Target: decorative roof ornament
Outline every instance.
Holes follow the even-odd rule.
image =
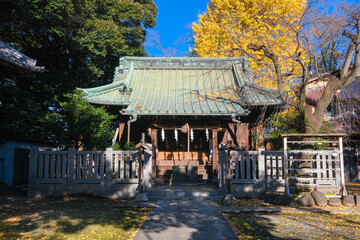
[[[165,132],[163,128],[161,131],[161,138],[163,142],[165,139]]]

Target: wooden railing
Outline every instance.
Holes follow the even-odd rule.
[[[39,195],[43,196],[50,195],[57,195],[67,193],[85,193],[94,194],[107,197],[120,197],[135,196],[143,180],[142,174],[144,170],[142,167],[145,158],[146,169],[151,169],[151,161],[147,158],[141,157],[144,153],[140,151],[114,151],[111,147],[104,151],[77,151],[73,148],[66,151],[39,151],[36,149],[32,149],[30,155],[29,188],[28,195],[31,196]]]

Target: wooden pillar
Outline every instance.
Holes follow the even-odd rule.
[[[218,131],[215,129],[213,129],[212,132],[212,178],[213,180],[217,180],[218,178],[218,162],[219,158],[218,143]]]
[[[236,123],[235,127],[236,131],[236,140],[239,147],[241,148],[241,137],[240,133],[241,129],[240,131],[241,127],[241,123]]]
[[[152,167],[151,171],[152,179],[155,180],[156,178],[156,168],[157,153],[158,149],[157,142],[157,129],[151,129],[151,135],[152,153]]]
[[[119,141],[120,143],[123,134],[126,123],[119,123]]]
[[[245,150],[249,150],[250,149],[249,138],[249,125],[246,123],[241,123],[240,126],[240,131],[239,136],[240,138],[239,143],[239,147]]]

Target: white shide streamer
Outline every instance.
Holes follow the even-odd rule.
[[[161,138],[163,142],[165,139],[165,132],[163,128],[161,132]]]

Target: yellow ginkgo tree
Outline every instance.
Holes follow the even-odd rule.
[[[227,0],[212,0],[209,4],[205,13],[199,16],[199,20],[193,26],[195,45],[193,49],[199,57],[226,57],[243,56],[247,54],[243,52],[249,44],[261,44],[264,42],[271,47],[271,51],[278,55],[280,60],[289,70],[294,67],[299,71],[300,69],[290,57],[298,46],[293,40],[295,33],[285,25],[281,24],[284,20],[292,24],[299,21],[306,6],[306,0]],[[256,82],[264,87],[276,88],[275,73],[270,59],[267,58],[261,59],[262,54],[256,51],[253,58],[250,58],[250,65],[254,69]]]
[[[332,2],[321,2],[321,0],[310,3],[304,0],[211,0],[205,12],[199,16],[198,22],[193,24],[195,45],[193,49],[198,57],[223,57],[248,56],[258,84],[278,90],[284,103],[297,109],[304,118],[305,133],[316,133],[320,130],[327,108],[338,90],[354,81],[360,74],[360,17],[358,5],[341,4],[339,0],[334,2],[335,6],[329,7]],[[314,79],[324,82],[322,92],[315,109],[305,104],[307,88]]]

